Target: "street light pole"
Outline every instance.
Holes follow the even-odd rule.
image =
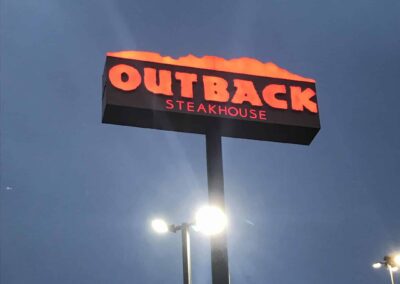
[[[392,267],[389,265],[388,264],[388,269],[390,274],[391,280],[391,284],[395,284],[394,279]]]
[[[190,243],[190,234],[189,230],[190,224],[184,223],[181,225],[182,241],[182,250],[183,270],[183,283],[186,284],[190,284],[192,283],[191,272],[191,264]]]

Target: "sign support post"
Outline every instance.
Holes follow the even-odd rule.
[[[222,157],[222,150],[221,135],[216,127],[208,127],[206,134],[206,146],[207,166],[208,188],[209,201],[211,205],[219,206],[223,211],[225,207],[224,196],[223,164]],[[229,271],[228,262],[227,241],[226,232],[222,232],[221,234],[211,237],[211,252],[212,284],[229,284]]]

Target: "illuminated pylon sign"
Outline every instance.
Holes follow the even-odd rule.
[[[310,144],[320,128],[315,86],[315,81],[289,72],[272,63],[263,63],[251,58],[226,59],[210,56],[199,58],[191,55],[177,59],[161,56],[156,53],[136,51],[108,52],[103,78],[103,122],[108,123],[205,134],[208,128],[213,127],[223,136],[303,144]]]

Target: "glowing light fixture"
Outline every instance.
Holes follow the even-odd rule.
[[[399,270],[400,258],[400,254],[391,254],[393,255],[388,255],[383,258],[383,261],[379,262],[373,264],[372,267],[377,269],[382,267],[383,265],[389,271],[390,279],[391,280],[391,284],[395,284],[395,278],[393,274],[393,273],[398,271]]]
[[[399,268],[400,266],[400,254],[397,254],[397,255],[393,257],[394,262]]]
[[[152,219],[151,225],[154,231],[160,234],[163,234],[168,232],[169,230],[168,224],[163,220],[161,219],[154,219],[153,221]]]
[[[198,230],[204,234],[209,236],[218,234],[225,230],[227,223],[227,218],[224,212],[220,208],[213,206],[204,206],[197,211],[195,219],[195,225]]]
[[[163,219],[156,219],[152,220],[151,225],[154,231],[161,234],[169,232],[175,233],[181,230],[182,240],[183,280],[184,284],[192,284],[191,275],[190,238],[190,229],[201,232],[204,234],[211,236],[222,232],[227,227],[227,218],[224,212],[220,208],[212,206],[205,206],[196,212],[196,222],[188,222],[180,224],[167,224]]]

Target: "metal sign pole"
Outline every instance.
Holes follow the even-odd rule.
[[[224,210],[225,205],[224,198],[223,164],[222,159],[222,151],[221,136],[216,128],[211,127],[207,130],[206,137],[207,172],[208,180],[208,192],[210,204],[217,206]],[[211,254],[212,276],[212,284],[229,284],[228,252],[227,251],[227,240],[226,233],[224,232],[211,238]]]

